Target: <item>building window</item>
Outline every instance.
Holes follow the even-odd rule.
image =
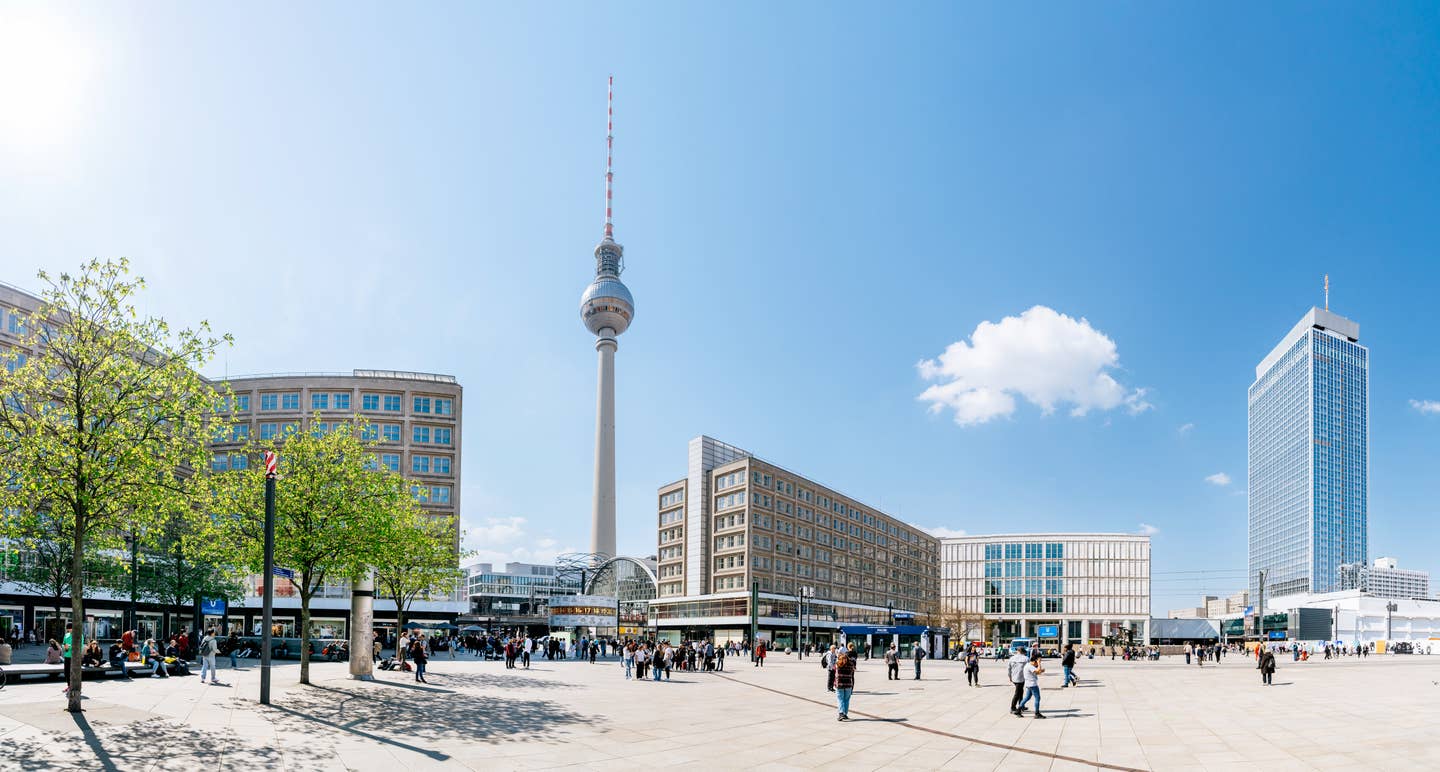
[[[380,396],[377,394],[362,394],[362,410],[367,411],[378,411],[380,408]]]
[[[447,475],[451,473],[451,457],[437,456],[433,458],[434,473]]]
[[[367,424],[363,426],[361,433],[361,439],[364,441],[374,441],[378,440],[379,432],[379,427],[374,425]]]
[[[259,426],[259,438],[262,440],[269,440],[274,439],[277,435],[277,423],[261,423]]]
[[[1064,547],[1063,543],[1047,543],[1045,547],[1045,555],[1046,559],[1058,560],[1064,558]]]
[[[242,394],[236,396],[236,409],[240,412],[249,412],[250,408],[250,394]]]
[[[333,396],[334,404],[334,408],[338,410],[349,410],[351,407],[351,393],[335,393]]]
[[[1025,557],[1028,559],[1034,559],[1036,560],[1044,558],[1042,553],[1043,545],[1039,543],[1029,543],[1025,545]]]
[[[235,424],[231,426],[230,439],[233,442],[248,440],[250,436],[250,424]]]
[[[286,410],[300,410],[300,397],[299,393],[288,393],[281,395],[281,409]]]
[[[412,458],[412,473],[430,473],[430,457],[423,455],[414,455]]]
[[[383,395],[383,410],[387,412],[400,412],[402,408],[400,395]]]
[[[413,413],[420,413],[427,414],[431,413],[431,398],[425,397],[415,396],[412,403]]]
[[[212,471],[226,471],[229,467],[228,457],[224,455],[217,455],[212,458]]]
[[[435,438],[435,444],[448,446],[452,444],[451,438],[452,436],[452,430],[448,428],[436,428],[434,432]]]
[[[373,456],[368,456],[364,462],[364,469],[374,471],[379,469],[379,462],[377,458]]]
[[[398,472],[400,467],[400,458],[399,454],[387,453],[380,455],[380,464],[391,471]]]
[[[445,505],[450,504],[450,494],[451,490],[449,486],[432,486],[430,490],[431,492],[431,503]]]
[[[242,454],[234,454],[230,456],[230,465],[232,470],[244,470],[248,468],[248,457]]]
[[[311,393],[311,410],[326,410],[329,406],[329,395],[326,393]]]
[[[1022,545],[1017,543],[1005,544],[1005,558],[1008,560],[1017,560],[1023,558],[1022,549]]]
[[[260,411],[273,411],[278,409],[279,399],[279,394],[262,394],[260,400]]]
[[[397,424],[385,424],[381,426],[382,436],[385,442],[396,443],[400,442],[401,432],[401,427]]]
[[[437,415],[444,415],[446,416],[453,415],[453,400],[448,398],[434,398],[434,413]]]
[[[412,442],[417,443],[430,443],[430,427],[422,426],[414,426],[412,429]]]
[[[1003,556],[1002,545],[998,544],[986,544],[984,548],[985,560],[1000,560]]]

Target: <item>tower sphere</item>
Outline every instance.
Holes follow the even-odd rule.
[[[601,335],[601,331],[607,328],[611,330],[613,335],[618,335],[626,331],[634,315],[633,299],[627,287],[617,278],[597,278],[584,292],[581,299],[582,319],[586,327],[592,334]]]
[[[580,303],[583,323],[592,334],[604,337],[602,330],[611,330],[610,335],[618,335],[626,331],[634,316],[634,302],[631,293],[618,276],[623,267],[623,247],[607,237],[595,250],[597,267],[595,279],[583,293]]]

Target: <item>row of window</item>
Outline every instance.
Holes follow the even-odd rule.
[[[680,504],[683,500],[684,493],[683,488],[664,495],[660,497],[660,507],[664,508]]]
[[[310,392],[310,410],[350,410],[352,406],[352,394],[348,392]],[[361,410],[372,412],[400,412],[402,408],[402,395],[392,394],[362,393],[361,398]],[[301,398],[299,392],[272,392],[260,394],[260,411],[292,410],[300,410]],[[453,398],[413,396],[412,401],[412,413],[450,416],[454,414]],[[249,412],[251,404],[251,395],[239,394],[234,397],[234,407],[237,412]],[[229,410],[229,405],[222,405],[222,410]]]
[[[1062,598],[992,598],[985,599],[985,613],[1064,613],[1064,602]]]
[[[1012,560],[1027,559],[1031,560],[1046,559],[1064,559],[1064,543],[1035,543],[993,543],[985,545],[985,560]]]

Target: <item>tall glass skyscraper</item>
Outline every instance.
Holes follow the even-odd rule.
[[[1329,592],[1341,589],[1340,565],[1368,561],[1368,349],[1358,344],[1359,324],[1326,310],[1313,307],[1256,368],[1256,379],[1248,391],[1249,580],[1252,597],[1258,592],[1258,571],[1266,571],[1266,597],[1309,592]]]

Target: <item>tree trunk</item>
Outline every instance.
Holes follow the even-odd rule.
[[[71,559],[71,574],[70,581],[72,620],[73,624],[70,649],[67,711],[77,713],[82,711],[82,672],[78,664],[82,655],[84,612],[83,590],[84,540],[84,515],[77,511],[74,532],[74,542]]]
[[[311,596],[309,591],[302,589],[301,595],[300,634],[300,671],[299,684],[310,685],[309,674],[310,655],[309,636],[309,607]],[[308,588],[310,584],[309,579],[302,576],[304,588]]]

